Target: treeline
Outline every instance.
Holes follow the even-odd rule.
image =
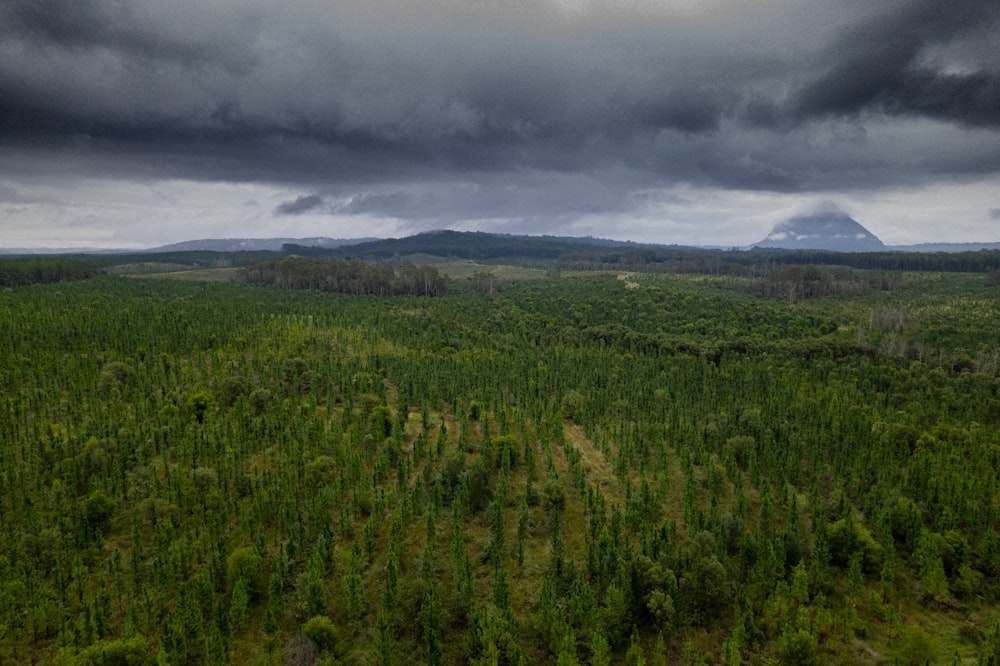
[[[0,260],[0,286],[11,287],[30,284],[59,282],[69,280],[82,280],[97,275],[111,263],[105,259],[89,259],[70,257],[34,257],[30,258],[12,258]]]
[[[743,252],[707,250],[675,247],[676,248],[605,249],[598,251],[579,249],[561,255],[556,263],[557,268],[564,270],[618,270],[675,273],[682,274],[743,274],[747,262]]]
[[[1000,251],[992,250],[982,250],[977,252],[931,253],[907,252],[903,253],[889,252],[847,253],[812,251],[775,252],[771,251],[754,251],[751,255],[762,254],[774,263],[806,265],[813,264],[838,265],[861,269],[892,271],[921,271],[982,273],[1000,268]]]
[[[247,269],[247,278],[250,282],[270,284],[282,289],[301,290],[316,290],[359,295],[394,296],[404,295],[443,296],[448,292],[447,284],[436,268],[405,263],[395,267],[382,263],[370,263],[353,260],[331,260],[293,256],[271,261],[251,263]]]
[[[915,253],[880,252],[848,253],[814,250],[791,251],[756,249],[752,251],[732,250],[714,250],[676,247],[672,248],[611,249],[596,251],[578,249],[560,256],[557,262],[559,268],[569,270],[623,270],[676,273],[731,275],[756,277],[765,276],[786,266],[840,266],[865,270],[988,273],[1000,270],[1000,251],[986,250],[975,252],[943,253]]]
[[[478,271],[466,279],[465,283],[468,289],[492,296],[497,294],[502,290],[514,284],[514,279],[501,277],[489,272],[482,271]]]
[[[141,252],[113,255],[107,259],[117,265],[145,263],[176,264],[197,268],[226,268],[236,266],[244,266],[250,263],[264,261],[281,257],[281,252],[266,250],[224,252],[207,250],[179,250],[164,252]]]
[[[830,296],[857,296],[873,291],[889,291],[903,287],[904,281],[901,272],[867,271],[861,274],[842,266],[791,265],[767,272],[767,276],[751,281],[751,289],[768,296],[779,296],[794,302],[803,299]]]

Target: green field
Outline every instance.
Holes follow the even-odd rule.
[[[1000,378],[1000,290],[978,274],[824,269],[771,277],[667,273],[577,274],[461,261],[434,265],[450,282],[445,296],[363,296],[242,283],[242,268],[184,270],[164,275],[109,275],[7,288],[0,301],[0,663],[85,664],[953,664],[995,664],[1000,657]],[[470,290],[487,273],[503,288]]]

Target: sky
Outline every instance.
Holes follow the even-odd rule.
[[[398,237],[435,229],[601,237],[642,242],[735,246],[753,243],[784,219],[833,206],[852,216],[886,243],[1000,241],[1000,3],[995,0],[293,0],[3,0],[0,4],[0,248],[139,248],[198,238],[297,237]]]

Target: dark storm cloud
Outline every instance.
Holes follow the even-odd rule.
[[[636,190],[681,182],[742,189],[796,192],[900,184],[1000,170],[998,87],[999,57],[990,50],[1000,7],[995,1],[821,2],[805,7],[789,0],[769,0],[748,11],[744,3],[724,2],[689,13],[676,8],[624,3],[615,12],[599,2],[577,7],[541,0],[505,4],[428,0],[413,7],[381,2],[258,2],[10,0],[0,5],[0,148],[12,156],[54,156],[40,167],[21,161],[20,174],[33,170],[102,171],[116,176],[291,183],[316,193],[277,205],[274,214],[372,214],[423,220],[501,217],[527,218],[630,210]],[[896,117],[916,125],[885,132]]]
[[[363,215],[407,220],[413,229],[439,229],[441,224],[472,220],[516,222],[526,230],[536,231],[586,215],[613,213],[633,207],[635,200],[627,191],[643,182],[643,174],[625,173],[604,173],[599,176],[531,171],[518,174],[484,174],[475,182],[422,182],[418,185],[382,185],[373,187],[360,185],[355,188],[332,188],[321,194],[309,194],[281,204],[274,211],[275,215],[301,214],[326,215]]]
[[[1000,208],[994,208],[989,211],[989,218],[992,220],[1000,220]]]
[[[893,115],[924,116],[974,125],[1000,126],[1000,74],[994,58],[993,66],[969,58],[967,53],[948,53],[957,45],[977,43],[987,57],[995,48],[996,33],[1000,30],[1000,4],[992,0],[962,0],[944,3],[937,0],[920,0],[848,29],[822,55],[822,59],[830,63],[826,71],[802,89],[795,99],[795,110],[800,117],[849,114],[872,109]]]
[[[692,87],[669,90],[650,99],[637,102],[634,112],[634,118],[639,128],[656,129],[674,129],[691,133],[699,133],[718,129],[724,109],[724,102],[713,92]]]
[[[500,177],[485,177],[475,184],[459,183],[423,184],[420,188],[394,189],[356,194],[346,198],[330,211],[343,214],[368,214],[402,218],[431,223],[442,218],[442,211],[448,211],[453,219],[478,219],[507,218],[528,219],[543,215],[550,218],[553,214],[580,215],[611,212],[623,209],[627,203],[623,198],[624,185],[616,182],[622,175],[607,174],[600,178],[576,174],[527,173],[519,175]]]
[[[298,215],[310,212],[314,212],[324,207],[325,203],[323,196],[313,194],[301,196],[292,201],[284,202],[278,205],[275,210],[275,215]]]
[[[260,14],[233,6],[220,11],[186,2],[173,3],[165,7],[150,3],[128,3],[111,0],[84,0],[76,2],[63,0],[7,0],[0,12],[5,25],[5,32],[17,34],[38,44],[73,50],[110,49],[142,60],[161,59],[180,62],[189,66],[210,63],[239,71],[251,66],[253,58],[243,45],[252,42],[259,27]]]
[[[436,194],[428,192],[416,193],[398,192],[379,193],[369,192],[363,192],[349,198],[335,208],[336,212],[347,214],[374,214],[383,216],[396,217],[408,216],[412,218],[421,219],[426,217],[428,206],[439,206],[441,202]]]

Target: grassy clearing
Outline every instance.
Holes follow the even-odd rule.
[[[230,282],[234,283],[243,281],[246,269],[239,267],[213,268],[202,268],[192,269],[184,267],[174,270],[155,272],[138,271],[134,272],[125,272],[124,274],[130,277],[153,278],[210,282]]]
[[[473,261],[463,260],[462,261],[426,262],[436,268],[443,274],[452,279],[463,280],[470,278],[477,273],[488,273],[502,280],[509,280],[514,281],[544,279],[548,272],[542,269],[508,265],[499,265],[478,263]]]
[[[611,504],[624,503],[624,492],[619,481],[614,472],[611,464],[582,428],[574,424],[565,424],[564,429],[564,435],[567,441],[580,451],[581,460],[590,482],[594,483],[604,494]]]

